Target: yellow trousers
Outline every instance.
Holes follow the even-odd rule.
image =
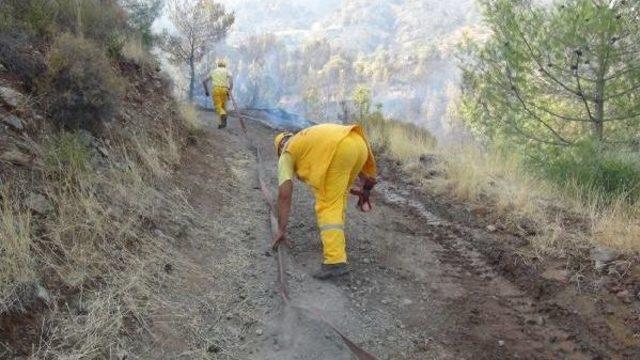
[[[219,87],[217,86],[213,88],[213,94],[212,98],[214,107],[216,112],[219,116],[227,114],[226,108],[226,104],[229,99],[229,90],[224,87]]]
[[[347,262],[346,241],[344,229],[346,208],[348,201],[349,190],[358,175],[361,171],[369,155],[367,144],[359,134],[352,132],[341,141],[329,166],[326,174],[324,191],[315,190],[316,203],[315,208],[323,246],[324,264],[332,264],[343,263]]]

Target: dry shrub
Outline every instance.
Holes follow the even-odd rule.
[[[385,119],[380,112],[376,112],[364,117],[361,123],[365,129],[368,138],[373,147],[379,151],[383,151],[393,159],[405,163],[409,163],[419,161],[420,157],[433,151],[436,144],[435,138],[425,129],[410,123],[404,123],[392,120]]]
[[[620,197],[609,206],[603,209],[599,207],[592,207],[591,212],[593,239],[595,243],[617,249],[623,252],[632,253],[636,253],[640,251],[640,243],[638,240],[640,237],[640,219],[639,204],[630,204],[624,197]]]
[[[49,55],[49,69],[44,81],[43,87],[46,91],[49,108],[49,112],[58,125],[67,129],[83,129],[98,133],[102,128],[104,124],[112,121],[117,112],[123,92],[123,82],[116,73],[102,50],[89,41],[69,34],[63,34],[57,38]]]
[[[179,105],[179,109],[180,115],[188,132],[189,136],[198,136],[203,134],[206,127],[206,124],[201,120],[200,113],[197,109],[194,104],[184,102]]]
[[[11,310],[20,303],[20,297],[24,289],[32,287],[36,280],[35,264],[32,251],[33,238],[30,213],[21,209],[17,200],[6,190],[2,194],[0,206],[0,315]]]
[[[640,244],[637,240],[640,229],[639,215],[636,204],[630,204],[627,197],[621,196],[615,201],[602,201],[602,196],[596,188],[587,193],[581,184],[566,183],[560,188],[553,183],[541,177],[536,177],[522,165],[522,160],[517,155],[484,150],[476,146],[463,146],[438,149],[438,172],[443,175],[423,182],[427,188],[454,197],[459,201],[488,209],[494,218],[504,221],[512,231],[536,234],[530,240],[532,252],[539,256],[552,255],[562,255],[580,248],[597,245],[607,246],[628,253],[640,250]],[[570,195],[579,192],[579,198]],[[590,199],[587,203],[584,198]]]

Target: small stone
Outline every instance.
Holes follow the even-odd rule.
[[[41,285],[37,285],[36,290],[36,297],[41,300],[48,304],[51,303],[51,296],[48,290]]]
[[[596,270],[600,270],[607,266],[608,263],[616,259],[621,254],[616,250],[602,246],[597,246],[591,250],[591,257],[594,261]]]
[[[263,335],[263,331],[262,329],[258,329],[255,331],[256,335],[260,336]]]
[[[552,280],[557,281],[563,283],[567,283],[569,279],[569,274],[567,270],[557,269],[546,269],[540,276],[548,280]]]
[[[486,228],[487,231],[492,233],[496,231],[497,229],[495,225],[488,225]]]
[[[616,297],[617,297],[623,301],[623,302],[627,303],[631,302],[630,296],[630,292],[629,291],[625,289],[616,293]]]
[[[498,341],[498,346],[501,347],[503,347],[505,345],[505,341],[501,340]]]
[[[1,118],[4,123],[17,130],[22,130],[24,129],[23,122],[21,119],[13,115],[8,115]]]
[[[26,207],[35,213],[42,215],[46,214],[52,210],[51,204],[49,202],[47,198],[40,194],[36,193],[30,193],[25,202]]]
[[[364,258],[363,261],[364,264],[370,264],[371,260],[368,258]]]
[[[229,312],[226,316],[227,321],[228,320],[231,320],[233,317],[234,316],[230,313]]]
[[[17,108],[21,106],[26,103],[26,97],[22,94],[11,88],[7,87],[0,87],[0,100],[7,105],[12,108]]]
[[[174,268],[172,264],[168,263],[164,265],[164,271],[169,274],[172,273]]]

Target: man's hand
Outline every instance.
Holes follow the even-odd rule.
[[[364,183],[360,189],[355,188],[350,190],[351,194],[358,196],[358,201],[357,206],[361,211],[365,212],[369,212],[372,208],[370,200],[370,194],[372,190],[376,183],[375,179],[365,178]]]

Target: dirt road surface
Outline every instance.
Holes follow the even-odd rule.
[[[349,206],[347,228],[351,275],[339,280],[320,282],[309,275],[320,265],[321,249],[313,208],[313,197],[302,183],[294,183],[294,201],[289,233],[296,246],[287,256],[288,284],[293,304],[318,309],[347,336],[380,359],[569,359],[624,358],[613,355],[617,342],[606,333],[592,330],[589,320],[565,308],[550,308],[523,286],[504,276],[502,271],[473,245],[474,240],[488,235],[448,215],[441,204],[437,206],[396,180],[394,175],[381,160],[382,180],[374,196],[374,212],[367,214],[358,213],[353,203]],[[150,341],[139,350],[152,358],[277,359],[353,359],[348,349],[331,329],[306,314],[284,304],[276,292],[276,260],[268,250],[270,235],[268,209],[258,188],[256,156],[243,136],[234,117],[228,130],[211,129],[190,148],[175,185],[184,188],[186,201],[211,224],[203,231],[188,230],[179,241],[181,250],[163,289],[166,299],[147,326]],[[248,122],[250,135],[267,157],[263,165],[273,190],[276,186],[276,158],[271,146],[274,130],[255,122]],[[212,124],[213,114],[204,112],[201,116]]]

